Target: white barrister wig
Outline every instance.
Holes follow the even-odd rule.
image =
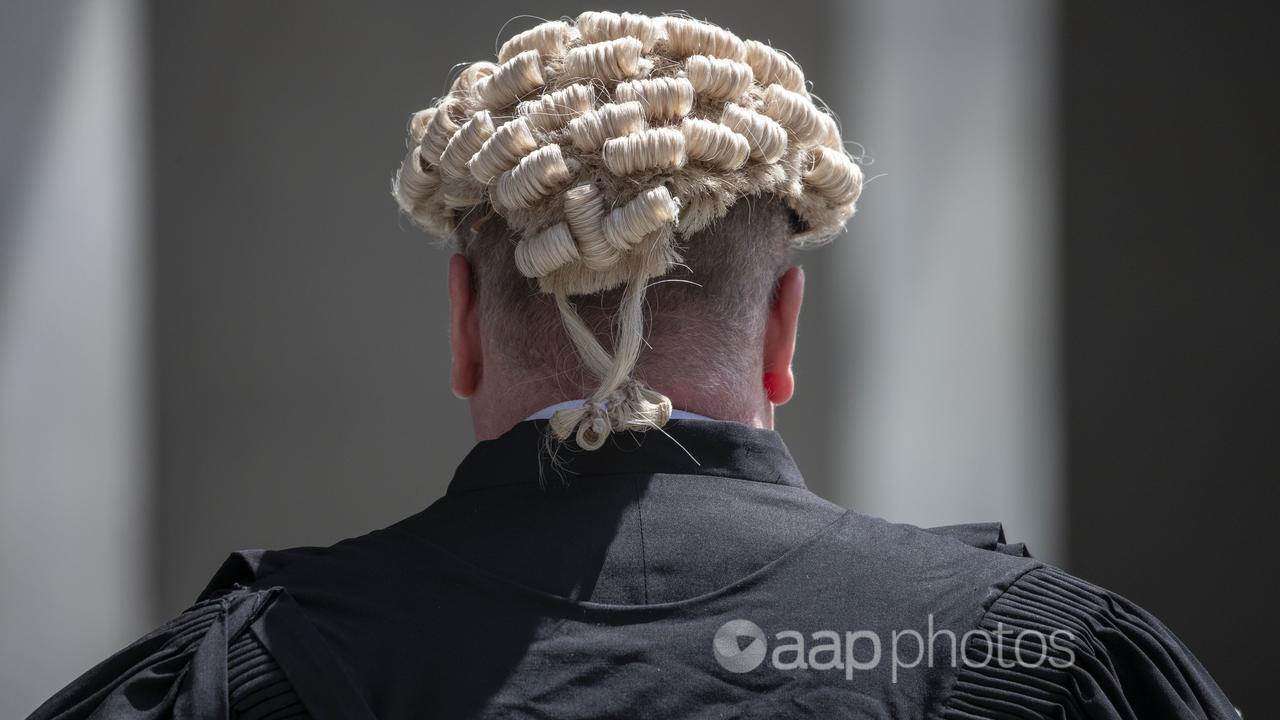
[[[589,450],[600,446],[611,432],[659,427],[670,417],[670,401],[630,377],[643,340],[643,301],[646,284],[678,262],[677,244],[721,217],[742,197],[776,196],[794,211],[803,225],[791,241],[797,249],[827,242],[852,217],[862,186],[862,171],[844,148],[835,118],[812,100],[801,68],[785,53],[712,24],[686,17],[586,12],[572,20],[546,22],[506,40],[495,61],[465,66],[446,95],[413,116],[409,128],[410,149],[393,183],[393,195],[404,212],[429,232],[454,240],[462,218],[494,212],[520,237],[513,249],[518,270],[556,298],[570,339],[601,385],[582,407],[561,411],[551,421],[552,432]],[[624,286],[615,348],[606,350],[581,320],[569,298]]]

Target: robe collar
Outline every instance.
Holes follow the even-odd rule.
[[[540,419],[520,422],[501,437],[476,443],[457,469],[446,493],[453,495],[479,489],[526,483],[539,483],[546,489],[582,482],[594,476],[662,474],[723,477],[804,488],[800,472],[780,435],[774,431],[749,427],[740,423],[711,420],[672,419],[664,428],[640,432],[613,433],[603,447],[592,451],[580,450],[572,441],[560,442],[550,435],[548,422]]]

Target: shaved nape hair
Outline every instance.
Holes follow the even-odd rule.
[[[776,283],[789,266],[795,223],[794,213],[773,197],[748,197],[737,202],[726,214],[679,245],[682,260],[665,275],[650,281],[645,297],[645,352],[640,356],[634,377],[654,387],[699,387],[708,397],[733,388],[745,378],[760,378],[762,359],[761,341]],[[539,291],[537,283],[520,273],[511,249],[519,239],[497,214],[473,224],[458,246],[470,263],[486,348],[499,352],[502,362],[534,378],[556,383],[566,398],[583,396],[592,390],[597,380],[584,367],[567,333],[554,297]],[[604,346],[611,345],[624,287],[573,298],[579,314]]]

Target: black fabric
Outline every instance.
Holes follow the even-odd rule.
[[[246,720],[273,718],[305,718],[310,717],[276,661],[248,629],[250,624],[275,602],[280,590],[247,591],[242,589],[207,599],[92,669],[39,708],[31,718],[138,718],[179,718],[220,719],[232,716]]]
[[[1237,713],[1188,649],[1160,622],[1134,604],[1052,567],[1040,567],[1025,574],[994,603],[980,625],[990,631],[1005,630],[1002,650],[1008,659],[1021,652],[1029,662],[1015,663],[984,662],[997,648],[979,638],[965,648],[973,667],[964,667],[942,716],[947,720],[1054,718],[1236,718]],[[1035,639],[1051,637],[1055,632],[1070,632],[1058,643],[1040,644]],[[1015,649],[1012,641],[1029,629],[1023,643]],[[1046,659],[1059,658],[1066,667],[1056,668]]]
[[[75,682],[34,714],[37,719],[90,717],[547,718],[627,717],[1016,718],[1235,717],[1220,689],[1167,629],[1131,604],[1033,560],[994,523],[924,530],[845,511],[809,493],[778,434],[729,423],[673,420],[664,434],[622,435],[595,453],[547,452],[545,422],[522,423],[498,440],[479,443],[460,466],[444,499],[391,527],[329,547],[235,553],[216,574],[196,607]],[[783,631],[795,631],[813,653],[823,631],[871,633],[888,644],[896,631],[950,633],[956,640],[954,661],[907,667],[823,669],[836,653],[804,655],[811,668],[787,667]],[[962,660],[1036,647],[995,631],[1070,631],[1075,666],[1065,669],[971,667]],[[763,630],[770,653],[756,669],[736,674],[722,667],[711,647],[719,629],[735,620],[751,620]]]
[[[539,451],[546,441],[540,424],[526,423],[501,440],[480,443],[459,468],[444,498],[421,514],[402,523],[400,528],[488,571],[536,589],[574,599],[608,603],[647,604],[679,600],[714,590],[746,575],[797,546],[845,512],[808,491],[780,436],[728,423],[676,422],[668,430],[678,442],[658,433],[622,436],[610,447],[590,454],[562,449],[555,459]],[[526,472],[511,472],[523,462],[529,464]]]
[[[228,697],[233,716],[242,720],[274,720],[286,718],[305,718],[309,716],[285,674],[264,646],[253,633],[243,633],[228,649],[227,657],[228,675]]]

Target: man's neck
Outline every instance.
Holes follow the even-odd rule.
[[[574,407],[581,404],[584,393],[557,396],[546,393],[532,393],[523,396],[517,392],[497,392],[480,390],[470,400],[474,428],[477,441],[497,438],[504,434],[516,424],[545,409],[567,403],[566,407]],[[745,395],[723,396],[664,388],[659,385],[658,390],[668,395],[675,409],[703,417],[741,423],[752,427],[772,429],[774,424],[773,406],[760,392],[758,398]]]
[[[573,409],[580,406],[586,401],[582,399],[576,399],[557,403],[547,406],[525,418],[526,421],[550,419],[557,411]],[[718,419],[678,408],[673,408],[670,419],[707,420]]]

